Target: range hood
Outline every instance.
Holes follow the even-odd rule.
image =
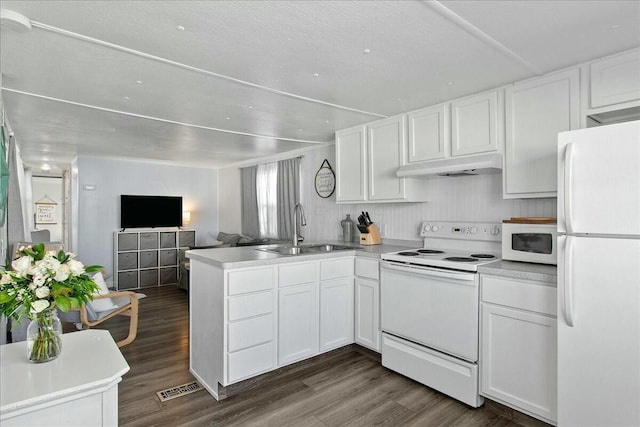
[[[500,173],[502,169],[502,155],[498,153],[490,153],[458,158],[450,158],[426,161],[403,166],[398,169],[396,173],[397,177],[410,177],[433,178],[440,176],[464,176],[485,174]]]

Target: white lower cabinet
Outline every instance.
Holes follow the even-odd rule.
[[[221,386],[227,386],[339,347],[353,343],[354,335],[354,257],[338,257],[338,258],[285,263],[267,266],[226,269],[191,258],[190,319],[190,372],[218,400]]]
[[[379,302],[380,298],[379,295],[380,285],[378,281],[356,277],[355,282],[355,342],[370,349],[380,352],[380,321],[379,317],[380,309]]]
[[[279,289],[278,308],[278,362],[281,366],[310,357],[318,353],[318,282],[288,287]]]
[[[555,300],[556,288],[542,283],[513,279],[508,279],[482,275],[480,378],[480,386],[482,395],[547,422],[555,424],[557,417],[557,326],[555,314]]]
[[[381,351],[380,308],[379,260],[372,259],[356,258],[355,299],[354,311],[355,331],[354,341],[358,344],[371,349],[377,352]]]
[[[352,343],[354,339],[354,297],[353,277],[343,278],[320,282],[320,353]]]

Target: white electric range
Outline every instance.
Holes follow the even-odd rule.
[[[438,390],[474,407],[482,406],[483,400],[479,393],[478,372],[479,312],[479,281],[477,270],[479,266],[499,259],[501,246],[501,227],[499,223],[443,222],[430,221],[422,224],[421,235],[424,239],[424,248],[390,253],[381,255],[381,306],[383,339],[382,348],[382,365]]]

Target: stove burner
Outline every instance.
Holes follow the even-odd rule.
[[[420,254],[417,252],[409,251],[406,251],[402,252],[398,252],[398,255],[405,256],[417,256]]]
[[[441,254],[445,252],[440,250],[424,249],[420,249],[416,251],[421,254]]]
[[[495,256],[490,254],[471,254],[473,255],[469,255],[474,258],[485,259],[490,259],[495,258]]]
[[[444,260],[456,262],[471,262],[478,261],[478,259],[470,257],[445,257]]]

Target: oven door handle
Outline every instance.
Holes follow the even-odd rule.
[[[444,271],[443,270],[427,267],[403,264],[401,265],[389,262],[381,261],[379,266],[384,269],[396,270],[397,271],[409,273],[447,278],[457,280],[474,282],[476,275],[472,273],[460,273]]]

